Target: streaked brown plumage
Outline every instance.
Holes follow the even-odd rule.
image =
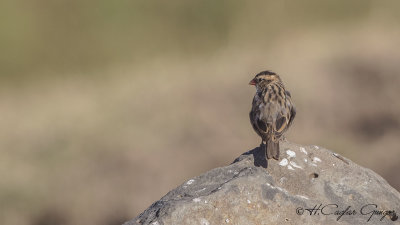
[[[259,73],[250,81],[249,85],[255,85],[256,89],[256,93],[254,96],[250,113],[250,121],[255,131],[262,139],[261,146],[265,146],[266,155],[267,159],[273,158],[279,161],[279,142],[284,138],[283,135],[291,125],[296,114],[295,108],[292,102],[290,93],[285,88],[280,78],[276,73],[269,71],[264,71]]]

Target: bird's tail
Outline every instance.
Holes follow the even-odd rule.
[[[279,160],[280,153],[279,150],[279,141],[275,142],[272,139],[268,139],[266,145],[266,155],[267,159],[274,158],[275,160]]]

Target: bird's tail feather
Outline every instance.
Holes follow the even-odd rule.
[[[279,150],[279,141],[277,142],[275,142],[270,139],[268,139],[266,145],[266,155],[267,159],[274,158],[275,160],[279,160],[280,153]]]

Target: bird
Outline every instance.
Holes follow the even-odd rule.
[[[262,138],[260,146],[264,148],[267,159],[272,159],[279,160],[280,153],[279,150],[279,142],[285,139],[284,134],[289,128],[291,126],[296,115],[296,109],[292,101],[291,93],[286,89],[279,75],[269,70],[258,73],[249,83],[249,85],[254,85],[256,89],[256,92],[253,98],[251,110],[249,114],[251,124],[256,133]]]

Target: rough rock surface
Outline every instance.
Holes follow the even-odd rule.
[[[302,146],[286,142],[281,144],[281,161],[270,160],[267,162],[264,158],[264,152],[257,148],[245,153],[235,160],[231,165],[211,170],[197,177],[192,178],[170,192],[134,219],[125,223],[124,225],[146,224],[161,225],[198,224],[202,225],[223,224],[350,224],[400,224],[398,217],[400,210],[400,193],[393,188],[381,177],[369,169],[364,168],[341,156],[328,150],[315,146]],[[381,214],[390,214],[385,216]]]

